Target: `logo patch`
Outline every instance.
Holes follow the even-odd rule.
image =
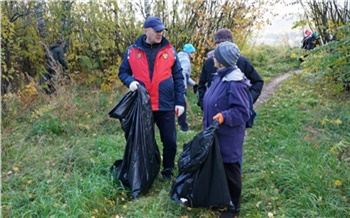
[[[169,55],[167,54],[169,53],[163,53],[162,56],[164,59],[167,59]]]
[[[142,56],[142,52],[138,52],[136,56],[137,59],[140,59]]]

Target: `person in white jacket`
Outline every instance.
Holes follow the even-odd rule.
[[[178,57],[181,64],[182,69],[183,69],[182,73],[183,73],[185,89],[185,96],[187,91],[187,86],[196,86],[196,82],[190,77],[191,73],[191,63],[193,58],[194,58],[196,50],[194,46],[191,44],[185,44],[182,51],[178,53]],[[178,117],[178,122],[180,126],[181,131],[186,132],[188,131],[188,124],[186,121],[186,105],[185,107],[185,111],[182,115]]]

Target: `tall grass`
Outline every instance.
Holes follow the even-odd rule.
[[[14,96],[2,97],[2,142],[1,146],[2,168],[1,205],[3,217],[205,217],[214,217],[218,214],[206,209],[192,209],[181,206],[172,201],[169,196],[172,181],[163,181],[160,176],[155,181],[148,194],[136,200],[131,200],[130,191],[119,182],[112,179],[109,173],[109,168],[115,160],[123,157],[126,142],[118,120],[107,117],[107,113],[120,99],[127,89],[121,89],[114,93],[106,93],[95,90],[86,91],[73,87],[50,96],[39,94],[32,100]],[[243,189],[241,217],[267,217],[269,213],[277,217],[350,217],[350,179],[348,175],[350,168],[349,144],[350,140],[348,129],[350,122],[350,102],[347,96],[330,96],[325,93],[316,92],[313,88],[302,76],[295,75],[281,87],[274,97],[257,109],[258,118],[253,129],[247,130],[247,136],[244,146],[243,175]],[[190,141],[201,129],[201,111],[196,105],[196,96],[190,90],[187,95],[195,116],[187,115],[192,133],[178,133],[178,159],[184,143]],[[161,149],[158,130],[155,137]],[[272,76],[280,73],[268,71]]]
[[[257,46],[243,50],[242,53],[245,56],[250,60],[255,68],[258,72],[263,78],[266,83],[272,78],[285,73],[286,72],[294,70],[299,69],[300,65],[300,61],[298,61],[298,57],[304,53],[300,48],[285,46],[283,45],[277,46],[261,45],[257,45]]]

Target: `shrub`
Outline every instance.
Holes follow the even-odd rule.
[[[314,83],[321,89],[326,88],[330,91],[334,93],[338,93],[344,91],[350,91],[350,64],[349,66],[350,58],[350,28],[349,30],[350,24],[348,23],[338,28],[338,40],[321,47],[319,47],[309,52],[309,56],[307,56],[304,66],[306,67],[306,71],[315,75],[312,79],[312,83]]]

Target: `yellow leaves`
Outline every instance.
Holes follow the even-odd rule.
[[[23,92],[24,95],[34,95],[38,94],[37,89],[36,91],[35,84],[32,82],[28,84],[25,86],[25,88]]]
[[[84,129],[89,130],[90,128],[90,126],[86,124],[79,123],[78,126]]]
[[[13,174],[13,171],[16,172],[19,172],[19,168],[17,167],[13,167],[12,170],[13,170],[12,172],[11,170],[7,172],[7,175],[10,176]]]
[[[269,218],[273,218],[274,216],[275,215],[271,212],[267,212],[269,213],[267,214]]]
[[[341,186],[342,184],[343,183],[339,180],[335,180],[334,183],[335,186]]]
[[[94,214],[98,214],[99,212],[99,210],[97,209],[95,209],[91,212]],[[92,218],[96,218],[96,216],[94,215],[92,216],[90,217]]]
[[[334,145],[330,148],[330,152],[335,155],[337,155],[337,157],[340,161],[342,159],[345,154],[346,157],[348,146],[349,146],[349,142],[345,141],[341,140],[343,141],[341,141]]]
[[[114,87],[110,84],[103,83],[102,85],[101,83],[101,89],[106,92],[112,90],[113,88]]]
[[[46,105],[42,106],[44,107],[40,107],[32,112],[31,117],[32,118],[37,118],[42,116],[47,113],[51,112],[53,110],[54,106],[50,104]]]
[[[108,202],[110,206],[114,206],[115,205],[115,201],[111,200],[108,201]]]
[[[290,55],[290,58],[297,58],[297,55],[294,53]]]
[[[332,120],[331,123],[333,123],[337,125],[342,124],[342,121],[338,119],[336,120]]]
[[[324,126],[328,123],[330,124],[337,125],[337,126],[343,123],[342,122],[340,119],[329,119],[326,117],[325,117],[321,120],[321,124]]]

